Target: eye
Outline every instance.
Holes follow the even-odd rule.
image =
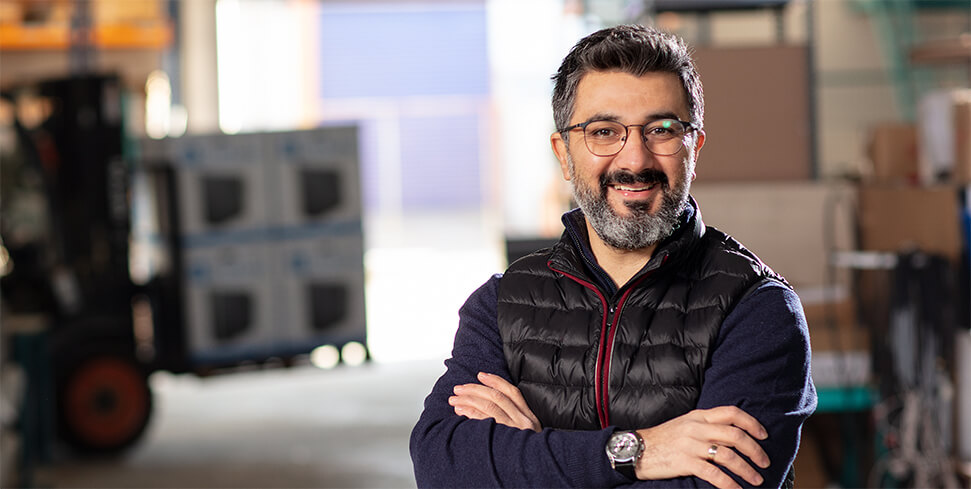
[[[597,121],[589,124],[586,128],[586,136],[597,139],[616,139],[622,137],[623,126],[615,123],[604,121]]]
[[[679,122],[675,120],[666,119],[657,121],[645,127],[645,135],[649,137],[660,138],[669,138],[679,136],[685,132],[683,125]]]

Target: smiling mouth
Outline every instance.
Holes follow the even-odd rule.
[[[614,189],[623,192],[643,192],[652,190],[657,187],[657,183],[646,185],[628,185],[614,184],[610,186]]]

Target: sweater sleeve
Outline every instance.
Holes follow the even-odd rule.
[[[496,320],[498,276],[495,276],[471,295],[460,310],[458,327],[451,357],[445,362],[447,369],[424,401],[424,410],[411,434],[410,449],[418,487],[610,487],[625,479],[610,468],[604,453],[604,446],[613,429],[593,431],[570,431],[546,429],[539,433],[504,426],[491,420],[473,420],[456,415],[447,401],[455,385],[477,382],[477,372],[493,373],[509,380]]]
[[[545,429],[540,433],[506,427],[491,420],[471,420],[455,415],[447,400],[455,385],[476,382],[476,374],[483,370],[509,379],[496,322],[496,300],[498,275],[477,290],[460,310],[460,321],[451,358],[446,361],[447,369],[425,401],[425,408],[412,433],[410,446],[418,487],[711,487],[707,482],[691,477],[654,481],[630,481],[611,468],[602,449],[614,428],[592,431],[572,431]],[[711,364],[707,370],[698,409],[735,404],[758,419],[770,433],[762,444],[773,464],[760,472],[766,481],[763,487],[779,487],[794,458],[803,422],[815,410],[816,396],[809,374],[809,347],[806,323],[797,295],[779,284],[768,283],[742,300],[723,323]],[[749,484],[734,477],[743,487]]]
[[[697,409],[705,409],[728,405],[737,406],[760,421],[770,435],[760,443],[772,463],[766,470],[755,466],[765,481],[760,487],[780,487],[795,458],[799,445],[803,423],[815,411],[817,399],[810,373],[810,347],[808,329],[801,302],[795,292],[775,281],[768,281],[741,300],[722,324],[716,347],[707,369]],[[708,482],[694,477],[682,477],[671,480],[639,481],[628,486],[634,488],[691,487],[713,487]],[[727,471],[741,487],[752,487],[749,483]]]
[[[793,463],[800,443],[802,424],[816,409],[817,397],[810,370],[811,350],[807,323],[800,300],[795,292],[775,281],[770,281],[760,287],[740,302],[722,325],[717,346],[708,369],[698,408],[708,408],[721,405],[735,405],[757,418],[769,432],[769,437],[760,443],[772,461],[770,467],[759,471],[765,480],[763,487],[779,487]],[[745,486],[742,480],[736,476],[736,481]]]

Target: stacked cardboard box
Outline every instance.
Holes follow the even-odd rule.
[[[267,183],[276,189],[277,198],[271,201],[270,209],[274,235],[271,254],[280,273],[275,300],[277,306],[275,322],[282,327],[278,333],[281,348],[298,351],[309,345],[363,341],[365,318],[362,211],[357,135],[354,127],[334,127],[323,130],[269,133],[262,138],[268,166]]]
[[[764,183],[700,183],[692,187],[692,194],[698,202],[705,222],[734,236],[792,284],[800,297],[806,313],[813,351],[813,379],[819,386],[845,385],[849,382],[862,383],[869,379],[869,341],[866,329],[857,321],[851,278],[847,270],[834,267],[831,259],[834,252],[857,249],[854,215],[855,211],[856,188],[849,184],[804,181]]]
[[[971,182],[971,89],[931,91],[921,98],[917,122],[912,124],[894,123],[879,125],[873,128],[869,153],[873,172],[859,187],[859,222],[860,244],[862,250],[896,253],[907,251],[919,251],[945,257],[957,266],[968,263],[971,232],[961,226],[961,195]],[[867,289],[878,287],[880,279],[869,273],[861,279]],[[864,310],[875,311],[888,308],[887,303],[871,303],[867,300]],[[874,297],[880,294],[867,294],[865,289],[860,295]],[[958,273],[971,274],[971,270],[963,269]]]
[[[872,164],[872,172],[870,176],[873,181],[900,183],[916,183],[919,177],[918,160],[917,131],[915,125],[904,123],[883,123],[872,128],[870,136],[868,155]]]
[[[963,244],[960,232],[959,197],[958,189],[950,185],[940,185],[928,187],[870,184],[861,186],[859,192],[859,219],[861,247],[865,250],[893,253],[915,250],[943,256],[955,263],[959,260]]]
[[[325,344],[365,340],[363,239],[357,132],[355,127],[332,127],[310,131],[225,135],[197,135],[168,140],[145,140],[140,148],[143,160],[170,160],[177,168],[180,232],[183,246],[188,348],[191,359],[198,365],[229,364],[304,353]]]
[[[879,184],[898,183],[926,186],[945,183],[956,184],[971,184],[971,89],[933,91],[923,96],[916,123],[896,122],[879,123],[870,129],[867,155],[871,166],[866,182]]]

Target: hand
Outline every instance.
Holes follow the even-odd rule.
[[[454,386],[453,391],[456,395],[449,398],[449,404],[453,406],[456,414],[479,420],[494,419],[497,423],[511,427],[539,432],[542,428],[537,418],[529,408],[519,389],[501,377],[495,375],[482,372],[477,377],[482,384],[467,384]]]
[[[738,488],[738,484],[722,470],[719,465],[754,485],[759,485],[764,481],[754,467],[731,449],[734,448],[761,468],[769,467],[770,460],[756,440],[764,440],[768,435],[764,427],[753,417],[735,406],[722,406],[705,410],[695,410],[651,428],[638,430],[644,441],[646,448],[636,467],[636,475],[641,480],[664,479],[682,476],[695,476],[723,489]],[[716,447],[714,457],[710,456],[709,448]]]

